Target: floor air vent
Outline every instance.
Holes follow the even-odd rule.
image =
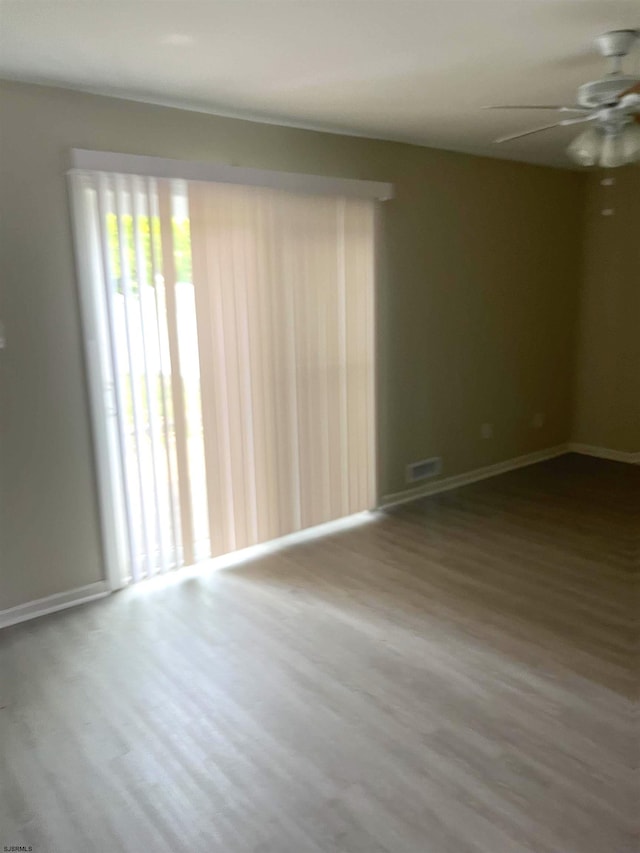
[[[406,478],[407,482],[417,482],[435,476],[441,472],[442,466],[442,461],[440,457],[434,457],[429,459],[418,461],[407,465],[406,472]]]

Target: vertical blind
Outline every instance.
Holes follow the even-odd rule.
[[[106,440],[113,512],[121,519],[123,578],[133,581],[173,567],[239,549],[369,508],[375,505],[374,363],[374,201],[367,199],[294,193],[268,187],[151,178],[138,175],[84,171],[73,173],[77,238],[85,258],[84,299],[90,303],[91,327],[89,333],[106,403]]]

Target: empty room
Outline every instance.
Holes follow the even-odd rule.
[[[639,831],[638,743],[640,518],[640,4],[635,0],[228,0],[0,0],[0,847],[7,853],[630,853],[637,850]]]

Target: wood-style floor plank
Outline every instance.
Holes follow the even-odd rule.
[[[638,560],[640,553],[640,468],[571,455],[373,515],[372,522],[323,539],[312,540],[225,571],[144,584],[95,603],[9,628],[0,633],[0,845],[31,845],[36,853],[193,852],[223,853],[631,853],[638,828]]]

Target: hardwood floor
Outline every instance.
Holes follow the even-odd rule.
[[[3,630],[0,637],[2,675],[0,723],[2,742],[0,845],[32,845],[35,853],[100,851],[246,853],[629,853],[638,827],[638,693],[638,558],[640,554],[640,467],[568,456],[378,514],[371,523],[221,572],[130,589],[99,602]]]

